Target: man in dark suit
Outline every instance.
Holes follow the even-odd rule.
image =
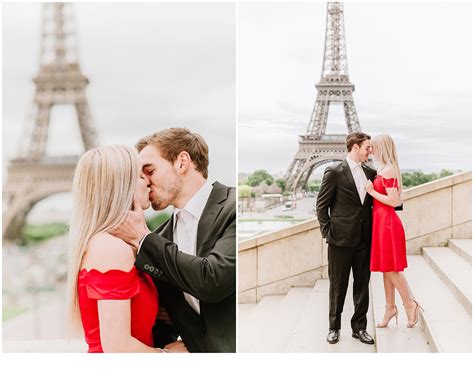
[[[365,187],[367,180],[373,181],[377,172],[365,164],[371,151],[370,144],[370,135],[357,132],[349,134],[346,140],[348,155],[342,163],[326,168],[317,200],[317,214],[322,235],[328,243],[328,271],[330,283],[329,333],[326,341],[332,344],[338,342],[341,325],[341,319],[351,268],[353,275],[353,287],[354,313],[351,319],[352,336],[367,344],[374,344],[374,339],[366,332],[369,301],[370,255],[372,228],[372,198],[367,194]]]
[[[208,147],[201,136],[182,128],[170,128],[143,138],[137,144],[144,175],[149,182],[151,204],[155,210],[161,210],[171,205],[175,207],[172,217],[152,233],[145,224],[143,213],[139,210],[130,211],[126,221],[113,233],[138,249],[136,267],[153,277],[157,287],[160,303],[160,309],[164,308],[169,317],[159,317],[154,329],[155,346],[167,348],[180,347],[179,335],[189,352],[235,352],[236,334],[235,320],[236,312],[236,237],[235,189],[216,182],[212,184],[208,181]]]

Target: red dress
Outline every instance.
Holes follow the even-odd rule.
[[[393,207],[384,204],[373,198],[373,224],[370,269],[371,271],[390,272],[403,271],[407,266],[405,232],[401,221]],[[374,190],[382,194],[387,195],[386,188],[398,187],[397,179],[393,178],[389,179],[384,178],[378,174],[373,182]]]
[[[103,272],[93,269],[89,271],[85,269],[80,270],[78,281],[78,296],[81,315],[86,341],[89,346],[88,352],[103,352],[101,344],[97,300],[122,300],[131,299],[131,335],[148,346],[153,347],[152,328],[158,313],[159,306],[157,290],[150,276],[133,267],[129,272],[118,270],[111,270]]]

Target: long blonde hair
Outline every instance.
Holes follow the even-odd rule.
[[[132,205],[140,169],[136,149],[120,145],[115,145],[91,149],[82,155],[75,169],[72,189],[73,199],[73,209],[70,224],[69,238],[68,277],[68,293],[69,333],[71,337],[81,334],[82,326],[77,290],[78,277],[89,242],[94,235],[111,229],[123,221]]]
[[[377,158],[383,166],[390,164],[394,167],[395,171],[395,175],[398,182],[399,190],[399,195],[401,195],[403,191],[403,185],[399,165],[397,152],[394,140],[387,134],[381,134],[376,136],[371,139],[371,145],[377,154]]]

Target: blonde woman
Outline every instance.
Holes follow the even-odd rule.
[[[387,327],[390,321],[394,316],[398,324],[398,310],[395,304],[395,289],[400,293],[408,320],[407,327],[411,328],[415,326],[418,320],[418,313],[421,306],[411,297],[407,282],[404,276],[403,271],[407,266],[405,233],[400,219],[393,208],[401,204],[402,184],[396,148],[393,140],[388,134],[382,134],[374,137],[371,141],[372,152],[378,170],[378,174],[373,182],[367,181],[366,190],[373,198],[373,214],[372,237],[370,269],[373,272],[383,272],[383,277],[386,300],[386,308],[383,321],[376,326],[380,328]]]
[[[70,226],[68,283],[70,322],[73,332],[77,333],[82,327],[86,342],[89,346],[88,352],[166,352],[153,346],[152,328],[159,310],[158,294],[151,277],[135,268],[136,249],[107,232],[121,223],[131,208],[148,208],[150,204],[148,197],[148,181],[141,173],[141,168],[136,150],[125,146],[116,145],[89,150],[81,157],[75,171],[73,183],[73,214]],[[178,349],[185,351],[184,344]]]

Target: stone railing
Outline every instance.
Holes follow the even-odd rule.
[[[436,246],[446,243],[449,238],[472,238],[472,211],[471,207],[472,197],[472,172],[470,171],[447,177],[406,190],[403,195],[404,209],[399,215],[404,225],[407,241],[407,254],[420,254],[422,246]]]
[[[321,236],[318,221],[313,219],[275,232],[266,233],[239,243],[239,303],[252,303],[259,302],[263,296],[270,294],[286,294],[292,286],[313,286],[317,279],[327,277],[327,247]],[[436,246],[445,242],[451,238],[472,238],[472,214],[471,208],[472,186],[472,172],[465,172],[444,178],[406,190],[403,195],[404,211],[398,212],[405,228],[408,254],[419,254],[422,246]]]

